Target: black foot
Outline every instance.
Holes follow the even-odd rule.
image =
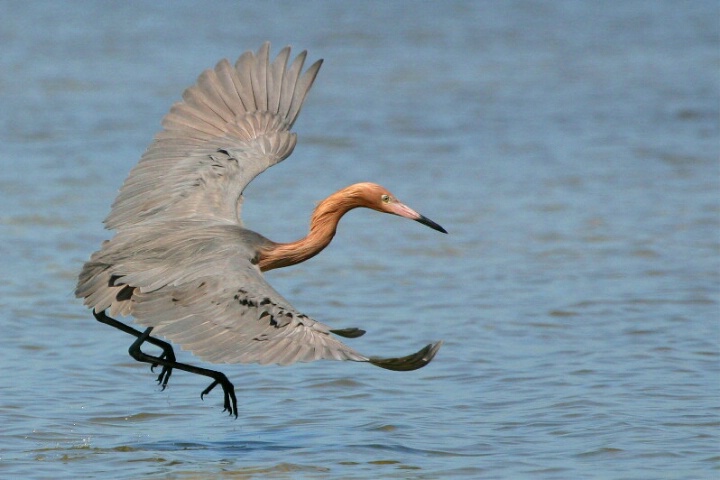
[[[100,322],[114,327],[138,338],[144,333],[106,315],[105,312],[93,312],[94,317]],[[166,360],[171,363],[176,363],[176,359],[172,345],[162,340],[152,337],[147,334],[144,341],[152,344],[162,349],[163,351],[162,355],[158,358]],[[166,387],[172,372],[172,366],[164,365],[156,380],[161,386],[163,391]],[[151,363],[151,372],[158,366],[158,363]]]
[[[160,373],[156,379],[157,383],[161,385],[161,389],[164,391],[167,386],[168,381],[172,373],[172,367],[166,366],[164,365],[162,368]],[[157,358],[162,359],[175,363],[176,359],[174,353],[171,348],[168,354],[167,350]],[[159,365],[156,363],[151,364],[151,372],[154,372],[154,369]]]
[[[138,337],[129,349],[129,354],[136,360],[142,362],[151,364],[151,368],[160,365],[164,366],[158,379],[164,387],[173,369],[176,369],[209,377],[214,379],[214,382],[202,392],[201,399],[217,385],[220,384],[224,391],[224,411],[229,411],[230,415],[238,416],[237,402],[233,385],[223,373],[175,361],[174,353],[172,356],[172,360],[166,357],[167,352],[160,356],[154,356],[144,353],[140,348],[143,343],[149,340],[152,327],[149,327],[142,333]]]
[[[229,381],[225,375],[219,372],[215,372],[218,374],[213,383],[210,384],[201,394],[201,400],[203,400],[205,395],[212,391],[219,383],[222,387],[224,392],[224,408],[223,412],[228,411],[231,416],[238,417],[237,401],[233,384]]]

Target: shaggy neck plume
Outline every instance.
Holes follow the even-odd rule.
[[[309,235],[297,241],[289,243],[276,243],[273,247],[261,251],[258,261],[259,268],[263,271],[289,266],[308,260],[323,250],[331,241],[335,234],[338,223],[341,217],[351,209],[363,206],[362,195],[358,184],[350,186],[335,193],[328,197],[319,204],[314,211],[311,218]]]

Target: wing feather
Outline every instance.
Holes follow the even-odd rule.
[[[211,70],[204,72],[200,75],[196,86],[188,88],[183,94],[184,103],[206,122],[214,128],[217,136],[222,135],[226,129],[227,124],[234,120],[234,116],[229,112],[225,112],[226,108],[223,101],[222,106],[216,99],[212,97],[213,89],[218,87],[208,80]]]
[[[286,47],[282,49],[273,62],[270,68],[270,73],[267,78],[268,106],[268,111],[275,111],[282,115],[282,113],[279,108],[282,91],[283,81],[285,71],[290,53],[290,47]]]
[[[218,88],[218,92],[223,98],[229,110],[234,111],[241,111],[246,110],[243,104],[240,94],[241,87],[239,83],[239,79],[234,69],[225,58],[216,65],[214,70],[217,80],[220,84],[220,88]]]
[[[252,71],[255,60],[255,57],[252,52],[248,51],[241,55],[236,62],[235,66],[239,79],[241,87],[240,92],[241,97],[246,111],[257,111],[258,107],[255,101],[255,97],[252,90]]]
[[[279,113],[286,118],[290,119],[289,124],[292,127],[293,119],[289,115],[290,109],[295,93],[296,85],[304,64],[307,55],[307,51],[302,51],[293,61],[281,88],[281,102],[279,105]]]
[[[266,42],[262,45],[257,54],[256,61],[253,65],[252,72],[253,91],[255,98],[255,103],[259,111],[267,111],[268,107],[267,78],[267,70],[269,62],[269,43]]]
[[[290,119],[290,125],[292,125],[299,114],[303,103],[307,93],[311,87],[322,64],[322,60],[318,60],[301,76],[295,88],[294,94],[291,100],[290,110],[288,111],[287,118]]]
[[[216,115],[222,119],[224,125],[234,121],[234,115],[231,113],[238,108],[238,102],[234,102],[228,98],[230,92],[226,92],[224,86],[218,77],[216,70],[216,69],[204,71],[198,78],[198,91],[204,94],[204,99]]]
[[[269,58],[270,43],[264,43],[257,53],[246,52],[239,57],[234,67],[226,60],[221,60],[215,67],[202,73],[194,85],[184,91],[181,102],[174,104],[162,122],[162,129],[124,183],[105,222],[107,228],[120,230],[148,222],[163,222],[176,219],[191,218],[221,219],[241,224],[242,191],[253,178],[290,155],[296,144],[296,136],[289,131],[319,70],[321,62],[317,62],[302,73],[306,52],[301,52],[289,65],[290,47],[284,47],[272,63]]]

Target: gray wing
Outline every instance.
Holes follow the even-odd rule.
[[[261,272],[251,261],[253,253],[248,244],[256,244],[265,240],[255,233],[229,223],[212,225],[198,221],[180,221],[169,225],[155,224],[152,235],[142,226],[122,230],[86,263],[79,280],[76,295],[85,299],[85,304],[100,312],[108,308],[111,314],[133,315],[137,323],[153,328],[153,334],[164,336],[207,361],[217,363],[269,363],[288,364],[322,359],[372,361],[334,338],[329,327],[299,312],[266,282]],[[171,235],[173,239],[172,244],[166,241]]]
[[[256,267],[250,267],[248,263],[239,277],[244,281],[229,284],[216,277],[203,279],[174,286],[167,286],[153,291],[136,293],[133,314],[139,324],[154,327],[152,333],[166,337],[206,361],[214,363],[275,363],[283,365],[324,359],[364,361],[370,360],[330,335],[330,328],[300,313],[264,281]]]
[[[265,43],[256,54],[245,52],[232,67],[227,60],[220,61],[215,68],[202,72],[196,84],[185,91],[181,102],[175,104],[163,120],[163,127],[137,165],[133,168],[121,189],[105,222],[107,229],[120,229],[148,221],[162,221],[186,218],[209,218],[240,223],[242,192],[249,182],[264,170],[288,157],[296,145],[296,135],[289,132],[299,113],[305,98],[321,66],[322,60],[316,62],[302,73],[306,52],[301,53],[289,64],[290,48],[286,46],[271,63],[269,59],[269,43]]]

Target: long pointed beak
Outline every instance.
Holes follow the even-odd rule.
[[[425,225],[439,232],[447,234],[448,232],[441,226],[435,222],[426,217],[422,215],[420,215],[418,219],[414,219],[420,223]]]
[[[399,216],[413,220],[414,220],[435,230],[447,234],[448,232],[443,227],[423,215],[420,214],[400,202],[393,202],[390,207],[391,212]]]

